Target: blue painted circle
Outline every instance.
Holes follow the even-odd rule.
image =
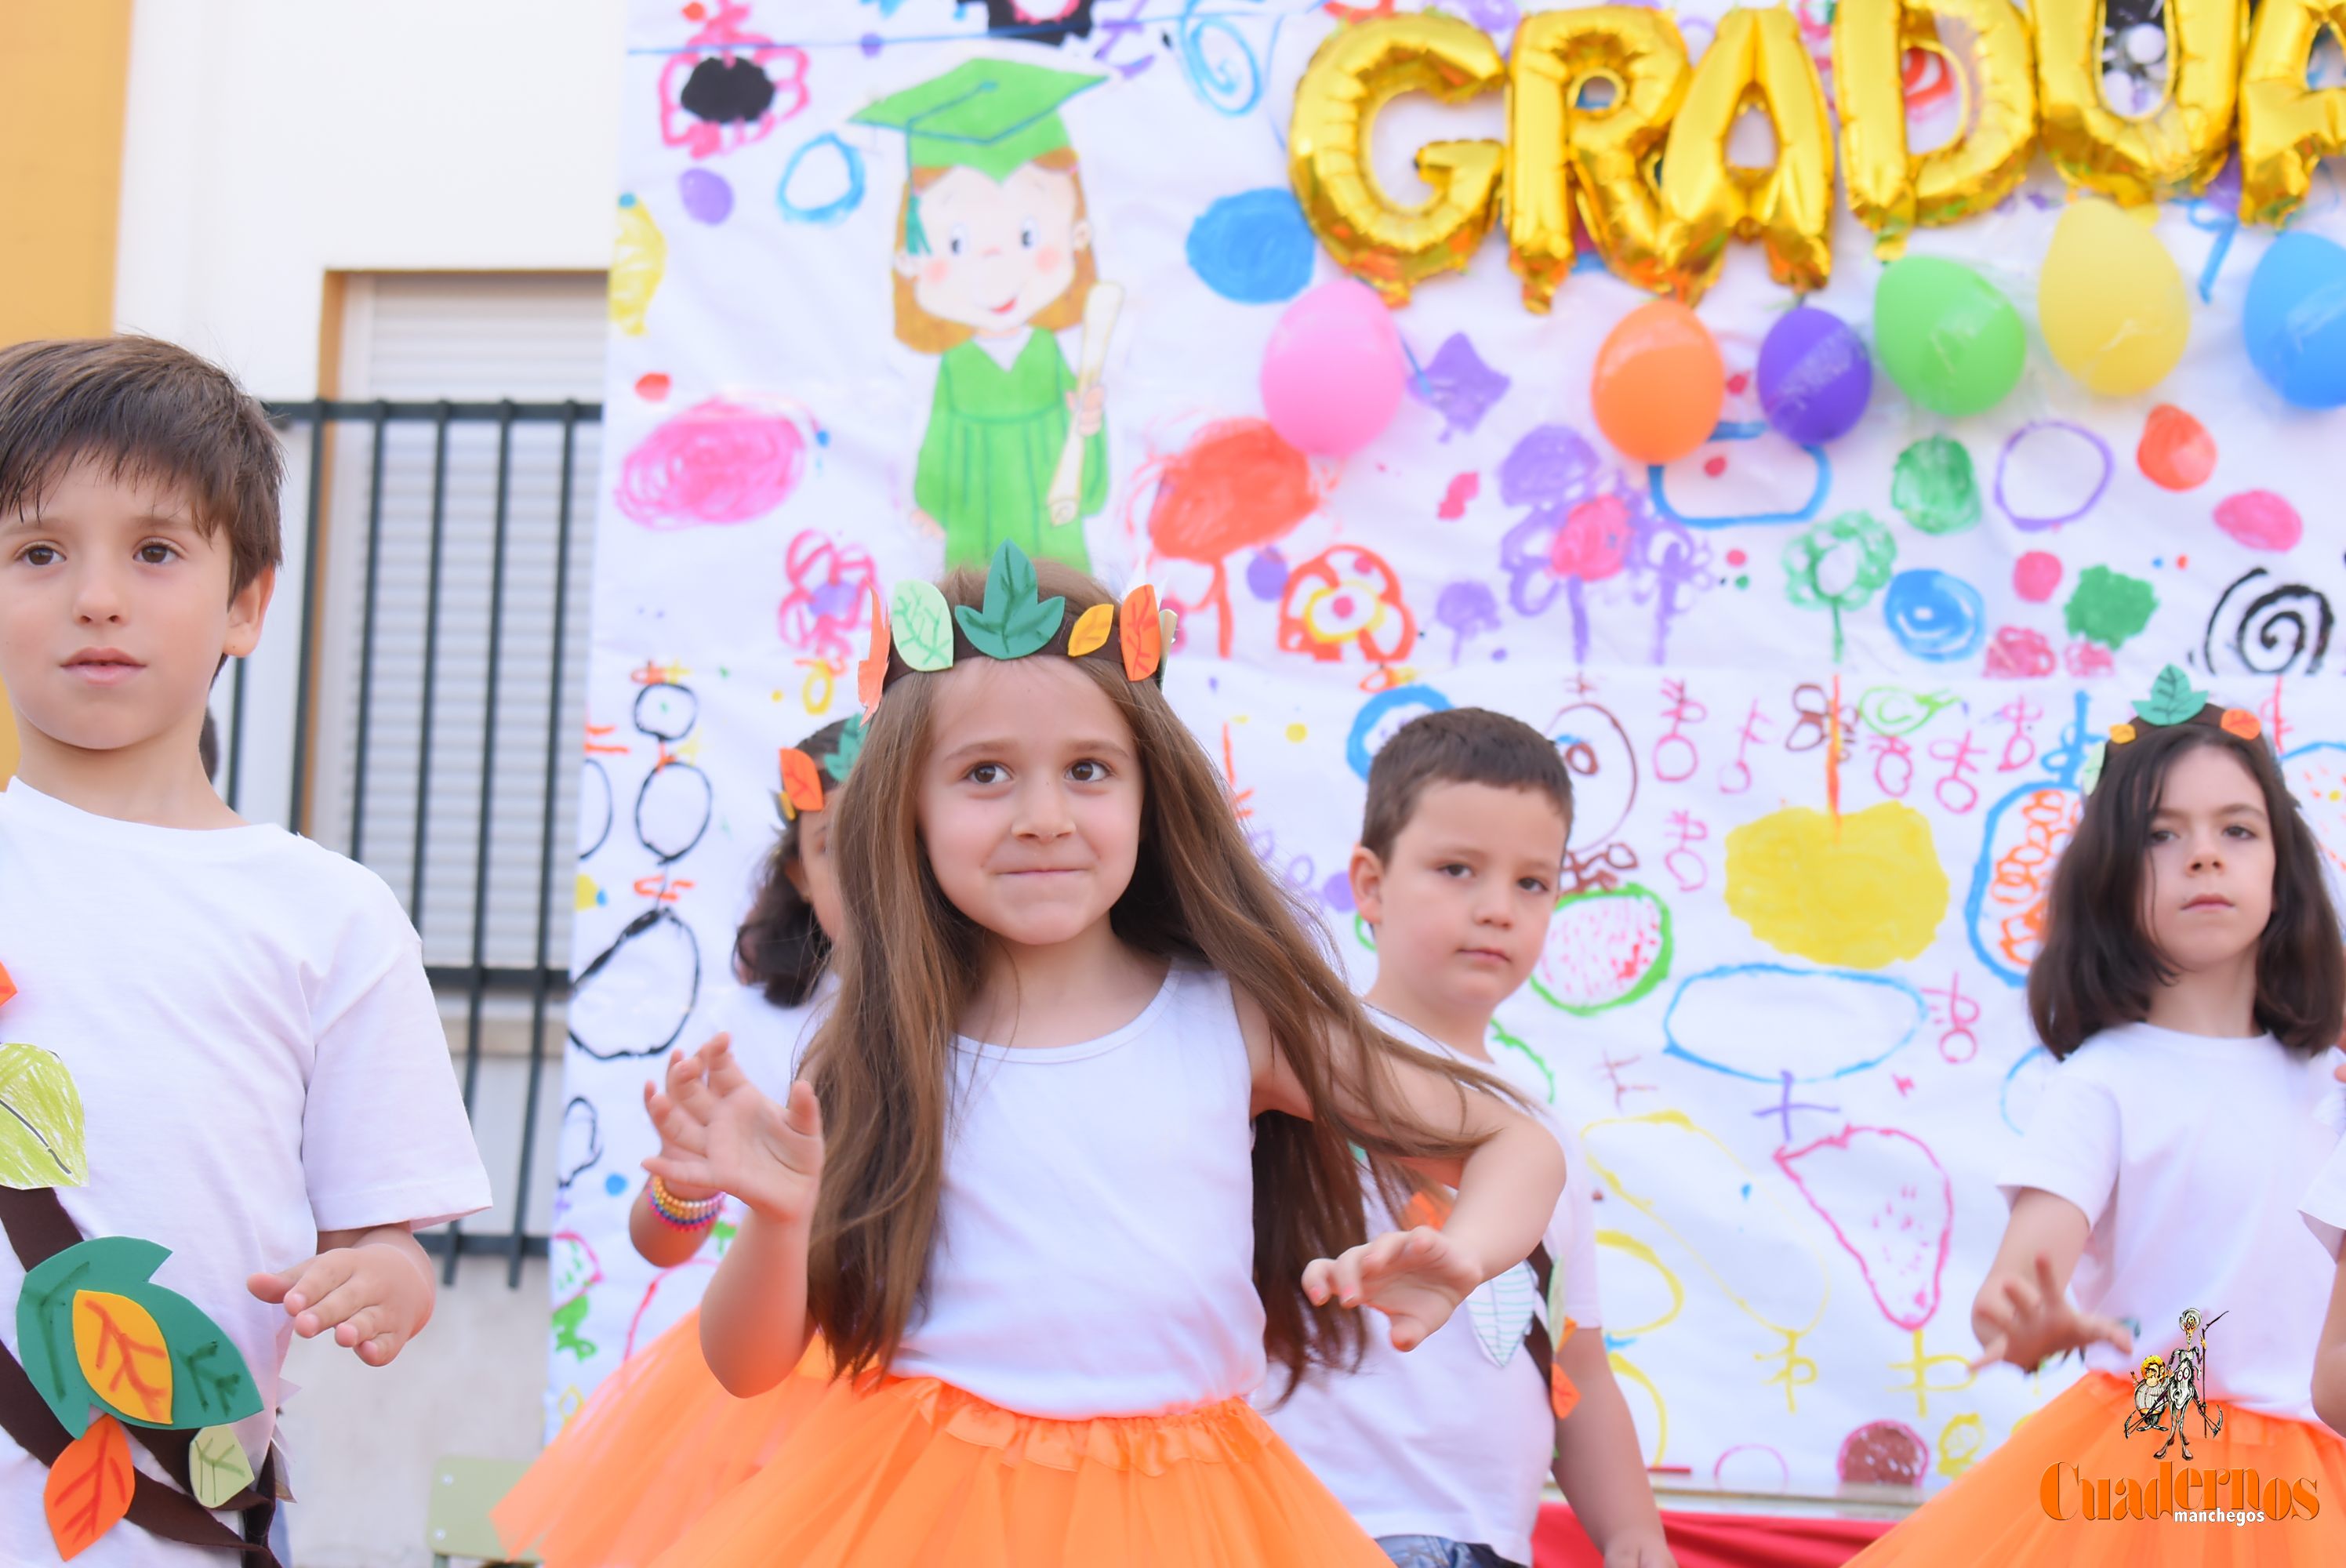
[[[1346,743],[1346,758],[1352,769],[1363,781],[1367,780],[1373,754],[1370,738],[1398,710],[1414,708],[1428,712],[1447,710],[1454,706],[1447,697],[1429,686],[1408,685],[1380,693],[1362,705],[1352,724]],[[1415,714],[1404,714],[1398,722],[1404,722]]]
[[[1917,568],[1897,574],[1887,587],[1882,612],[1893,636],[1907,653],[1933,662],[1949,662],[1967,657],[1981,647],[1984,636],[1984,603],[1979,591],[1961,579],[1934,568]]]
[[[862,202],[866,182],[862,155],[833,133],[825,132],[811,138],[791,154],[777,187],[777,202],[786,220],[824,226],[839,224]],[[845,189],[831,201],[805,207],[794,201],[790,194],[792,183],[803,160],[819,148],[830,148],[842,161]]]
[[[1255,304],[1284,301],[1300,293],[1311,280],[1317,252],[1316,241],[1291,191],[1282,186],[1246,191],[1217,199],[1191,226],[1185,249],[1189,266],[1214,292],[1235,302]]]

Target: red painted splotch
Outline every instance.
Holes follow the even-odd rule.
[[[1437,517],[1443,521],[1456,521],[1464,516],[1467,504],[1479,494],[1479,473],[1469,472],[1455,475],[1449,482],[1437,509]]]
[[[2069,644],[2064,653],[2064,666],[2071,676],[2085,677],[2096,677],[2110,674],[2115,667],[2111,650],[2098,644],[2082,638]]]
[[[663,422],[626,458],[613,499],[620,511],[634,522],[657,531],[746,523],[780,506],[794,491],[807,463],[807,441],[797,422],[786,414],[712,398]]]
[[[2060,558],[2047,552],[2033,551],[2025,554],[2015,562],[2014,569],[2014,588],[2019,598],[2031,603],[2046,603],[2057,589],[2062,579],[2064,569]]]
[[[2217,525],[2236,541],[2250,548],[2280,552],[2294,548],[2302,539],[2303,526],[2299,513],[2286,499],[2270,491],[2253,490],[2229,496],[2217,505],[2214,515]]]
[[[1309,460],[1261,419],[1237,419],[1209,424],[1186,448],[1157,465],[1155,494],[1146,528],[1155,555],[1209,566],[1213,575],[1206,596],[1193,605],[1166,600],[1180,616],[1208,605],[1218,611],[1218,649],[1222,657],[1230,655],[1232,629],[1225,558],[1238,550],[1266,545],[1284,536],[1313,512],[1319,503]]]
[[[663,402],[668,397],[671,388],[671,378],[667,372],[649,372],[637,379],[634,389],[638,396],[648,402]]]
[[[2148,414],[2137,454],[2141,472],[2155,484],[2172,491],[2184,492],[2200,485],[2211,475],[2218,454],[2215,442],[2201,422],[2186,411],[2170,404],[2159,404]]]
[[[1984,674],[1993,678],[2037,678],[2052,675],[2058,662],[2050,643],[2042,634],[2031,628],[2008,626],[1998,629],[1987,650]]]

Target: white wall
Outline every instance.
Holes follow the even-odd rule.
[[[116,300],[117,326],[169,338],[222,361],[263,397],[303,399],[317,393],[325,274],[331,271],[600,270],[610,258],[622,40],[620,0],[138,0],[134,14]],[[429,1461],[443,1451],[525,1458],[541,1423],[546,1300],[542,1264],[510,1293],[501,1259],[469,1260],[417,1349],[381,1374],[331,1349],[303,1345],[288,1372],[312,1390],[288,1409],[300,1502],[291,1512],[301,1568],[421,1567]],[[512,1020],[498,1016],[482,1084],[482,1132],[502,1211],[484,1228],[508,1225],[524,1072]],[[301,539],[294,535],[270,636],[249,673],[261,709],[290,713]],[[264,722],[250,738],[253,814],[282,820],[284,744]],[[559,1124],[559,1069],[547,1072],[538,1163],[548,1166]],[[298,507],[307,472],[298,449],[288,502]],[[550,1199],[551,1176],[540,1174],[536,1207]]]
[[[259,395],[292,400],[316,392],[323,278],[331,270],[601,270],[610,258],[623,32],[621,0],[138,0],[134,13],[116,300],[117,325],[168,338],[226,362]]]

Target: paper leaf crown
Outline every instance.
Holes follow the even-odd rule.
[[[890,642],[909,670],[940,672],[954,664],[954,626],[978,654],[999,660],[1019,659],[1047,649],[1066,621],[1064,596],[1041,597],[1034,564],[1015,543],[1005,541],[992,557],[980,606],[949,606],[936,585],[923,579],[899,583],[882,613],[876,588],[872,591],[872,631],[869,653],[858,667],[858,693],[868,716],[878,706],[885,684]],[[1178,622],[1175,612],[1159,606],[1154,586],[1144,581],[1137,584],[1119,604],[1096,604],[1081,613],[1068,635],[1067,657],[1084,657],[1107,646],[1112,633],[1119,635],[1118,651],[1128,680],[1163,679],[1164,657]]]
[[[818,764],[811,755],[801,748],[784,748],[780,754],[781,789],[778,798],[786,820],[793,820],[800,812],[823,810],[826,802],[825,774],[834,785],[844,785],[858,758],[864,739],[865,718],[860,714],[848,720],[833,749]]]
[[[2101,779],[2111,747],[2128,745],[2137,738],[2142,728],[2167,728],[2197,721],[2208,705],[2208,693],[2193,686],[2188,673],[2171,663],[2157,675],[2148,696],[2131,704],[2136,718],[2110,726],[2107,739],[2094,750],[2081,769],[2080,791],[2090,796]],[[2252,711],[2236,708],[2223,708],[2218,722],[2223,730],[2243,740],[2256,740],[2261,734],[2261,723]]]

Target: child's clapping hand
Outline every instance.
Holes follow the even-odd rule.
[[[2084,1349],[2096,1342],[2108,1343],[2128,1356],[2132,1351],[2131,1335],[2124,1325],[2110,1318],[2078,1312],[2056,1279],[2050,1258],[2040,1252],[2035,1259],[2034,1281],[2015,1277],[2005,1278],[2000,1290],[1984,1289],[1974,1309],[1974,1328],[1982,1343],[1983,1354],[1970,1364],[1974,1372],[1998,1361],[2010,1361],[2026,1370],[2034,1370],[2053,1355]]]
[[[1307,1297],[1316,1305],[1333,1298],[1344,1308],[1374,1307],[1389,1317],[1391,1342],[1397,1350],[1410,1351],[1447,1320],[1455,1307],[1486,1278],[1479,1261],[1441,1229],[1421,1226],[1406,1231],[1390,1232],[1347,1250],[1336,1259],[1318,1259],[1307,1266],[1302,1278]]]
[[[661,1152],[643,1161],[645,1168],[676,1189],[727,1192],[762,1217],[779,1224],[802,1225],[811,1217],[822,1166],[823,1143],[820,1109],[811,1084],[794,1082],[787,1104],[779,1105],[757,1089],[739,1064],[722,1035],[696,1054],[697,1071],[671,1069],[668,1088],[648,1095],[648,1107],[662,1139]]]

